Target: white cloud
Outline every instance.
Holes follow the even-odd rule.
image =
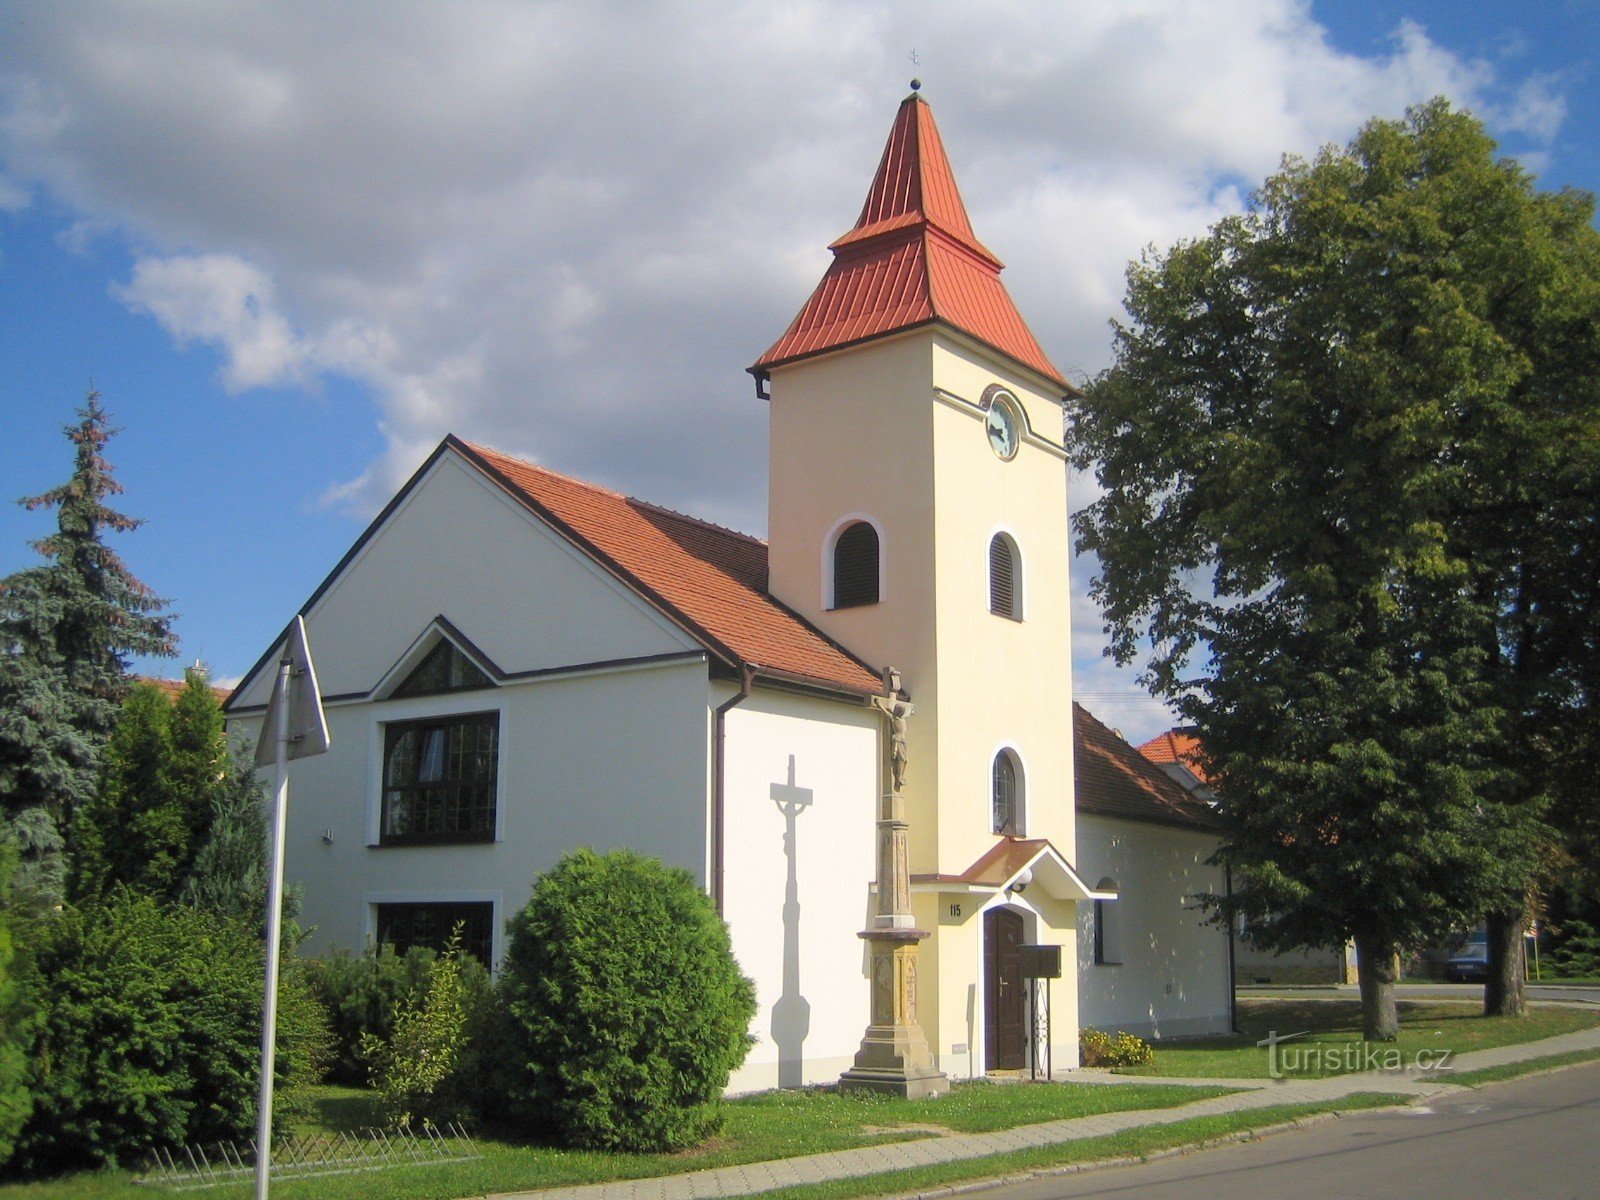
[[[233,256],[214,254],[139,258],[128,285],[113,287],[113,293],[135,311],[151,314],[181,343],[196,338],[219,346],[227,357],[221,377],[230,391],[276,384],[306,382],[312,354],[311,347],[293,332],[287,319],[275,307],[273,282],[263,271]]]
[[[0,212],[13,213],[22,211],[29,205],[31,198],[27,189],[21,185],[0,174]]]
[[[329,483],[325,499],[371,511],[448,430],[746,529],[764,527],[765,416],[742,369],[783,329],[827,263],[825,245],[854,219],[910,68],[903,49],[913,45],[980,237],[1013,265],[1005,278],[1049,353],[1074,377],[1105,366],[1126,263],[1143,248],[1202,231],[1290,152],[1347,139],[1362,120],[1444,92],[1530,140],[1535,155],[1562,122],[1559,80],[1500,80],[1493,65],[1452,55],[1410,21],[1376,54],[1355,57],[1331,45],[1304,0],[1143,0],[1062,6],[1003,0],[902,5],[835,0],[707,5],[668,0],[613,6],[492,0],[256,4],[223,0],[174,0],[157,6],[98,3],[35,7],[0,46],[0,162],[14,191],[44,187],[98,237],[115,230],[137,253],[119,296],[182,339],[218,346],[226,388],[314,384],[330,371],[366,382],[380,406],[385,451]]]

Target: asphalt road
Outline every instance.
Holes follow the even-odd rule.
[[[1118,1200],[1193,1200],[1197,1197],[1226,1196],[1230,1200],[1278,1200],[1305,1195],[1323,1200],[1510,1200],[1523,1197],[1592,1200],[1600,1191],[1600,1068],[1598,1064],[1471,1090],[1397,1113],[1356,1114],[1251,1142],[1125,1168],[1113,1168],[1007,1186],[983,1193],[998,1200],[1065,1200],[1070,1197],[1114,1197]]]
[[[1298,987],[1239,987],[1238,995],[1243,998],[1359,998],[1359,989],[1354,984]],[[1400,984],[1395,990],[1400,999],[1438,999],[1483,1001],[1483,984]],[[1528,1000],[1559,1001],[1600,1006],[1600,987],[1529,983],[1524,987]]]

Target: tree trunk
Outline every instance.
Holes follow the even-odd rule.
[[[1385,939],[1372,935],[1358,933],[1355,938],[1364,1038],[1369,1041],[1395,1041],[1399,1030],[1395,991],[1396,973],[1396,947]]]
[[[1520,911],[1491,914],[1487,919],[1488,972],[1484,992],[1484,1016],[1525,1016],[1527,1011],[1524,988],[1526,950],[1524,937],[1525,915]]]

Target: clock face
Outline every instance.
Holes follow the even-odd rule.
[[[1009,460],[1016,454],[1019,443],[1019,420],[1011,404],[997,396],[990,404],[985,423],[985,430],[992,449],[1001,459]]]

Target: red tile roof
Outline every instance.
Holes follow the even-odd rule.
[[[1138,747],[1140,754],[1155,764],[1180,764],[1188,770],[1205,786],[1211,782],[1200,762],[1201,745],[1198,739],[1192,734],[1180,729],[1173,729],[1158,735]]]
[[[1114,732],[1075,702],[1073,708],[1075,793],[1077,812],[1210,831],[1218,829],[1219,821],[1210,806],[1192,797],[1188,792]]]
[[[135,681],[153,685],[163,692],[169,701],[175,702],[187,686],[186,680],[174,680],[145,676],[138,676]],[[212,686],[210,690],[220,704],[226,701],[231,693],[230,689]]]
[[[941,320],[1003,353],[1063,388],[1068,387],[1021,317],[999,277],[1003,264],[975,238],[929,106],[915,93],[902,102],[865,204],[854,228],[831,245],[835,261],[786,332],[750,369],[756,372],[861,341]]]
[[[768,552],[766,542],[533,465],[486,447],[450,438],[446,441],[506,488],[509,492],[698,639],[727,664],[861,694],[880,694],[884,688],[880,674],[767,594]]]

